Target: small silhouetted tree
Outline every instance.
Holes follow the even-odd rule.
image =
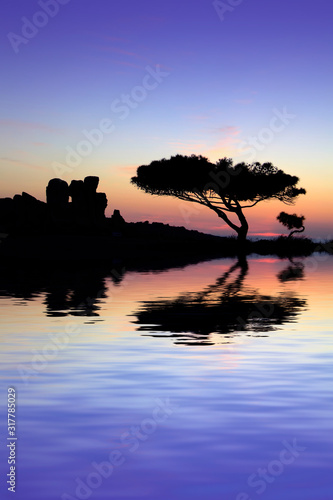
[[[241,163],[234,165],[232,159],[224,158],[219,160],[214,164],[210,163],[206,157],[194,155],[188,156],[177,155],[170,158],[157,161],[138,167],[136,176],[131,178],[131,183],[150,194],[172,196],[187,201],[191,201],[206,206],[212,210],[236,232],[240,241],[245,241],[248,231],[248,223],[243,211],[246,208],[252,207],[265,200],[277,199],[286,204],[293,204],[296,197],[301,194],[305,194],[305,189],[295,187],[299,181],[298,177],[287,174],[270,163],[255,163],[251,164]],[[237,217],[236,223],[231,220],[232,213]]]
[[[276,217],[279,222],[290,230],[291,230],[290,235],[289,233],[288,238],[291,238],[294,233],[299,233],[304,232],[305,228],[303,222],[304,224],[305,217],[303,216],[298,216],[295,214],[287,214],[286,212],[282,212]]]

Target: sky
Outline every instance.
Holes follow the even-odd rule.
[[[286,230],[275,219],[281,210],[305,216],[306,235],[315,238],[333,238],[332,114],[332,5],[330,0],[181,0],[155,1],[149,0],[118,2],[107,0],[3,0],[0,27],[1,40],[0,51],[3,69],[0,85],[0,166],[1,176],[0,197],[9,197],[24,191],[45,201],[45,188],[50,178],[59,177],[69,182],[90,175],[99,175],[99,190],[108,196],[107,216],[118,208],[127,221],[158,221],[220,235],[232,235],[232,230],[208,208],[171,198],[150,196],[129,183],[138,166],[177,154],[201,154],[214,162],[223,157],[233,158],[235,162],[269,162],[300,179],[299,185],[308,191],[291,208],[277,201],[261,203],[245,212],[250,224],[250,236],[286,234]]]

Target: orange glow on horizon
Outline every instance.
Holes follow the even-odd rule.
[[[257,236],[270,237],[278,237],[282,234],[281,233],[267,232],[260,233],[256,232],[251,232],[253,233],[249,233],[253,236]]]
[[[87,175],[98,175],[101,180],[97,191],[106,193],[108,199],[107,216],[111,216],[114,209],[119,209],[126,221],[131,222],[149,220],[177,226],[182,226],[202,232],[225,235],[235,235],[234,231],[230,228],[209,209],[198,204],[186,202],[173,197],[149,195],[130,184],[131,177],[135,175],[136,165],[126,165],[108,167],[104,164],[92,168],[87,165],[79,171],[68,173],[64,178],[68,183],[73,179],[82,179]],[[328,177],[324,187],[321,179],[317,176],[304,175],[299,184],[307,189],[307,194],[298,198],[294,206],[288,206],[276,200],[261,203],[250,209],[245,209],[245,214],[249,223],[249,236],[276,237],[290,233],[275,219],[281,211],[305,216],[305,231],[302,236],[315,237],[325,239],[333,239],[333,227],[331,217],[333,210],[333,200],[331,194],[331,184]],[[46,201],[45,189],[49,180],[55,176],[50,167],[38,173],[38,178],[28,174],[19,176],[13,175],[5,177],[0,196],[5,197],[12,197],[25,191],[41,200]]]

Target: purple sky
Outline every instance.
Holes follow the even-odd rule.
[[[309,235],[326,237],[331,234],[331,223],[326,211],[332,212],[331,192],[333,176],[331,167],[332,105],[332,6],[329,1],[233,0],[215,3],[204,0],[156,2],[147,0],[120,2],[101,0],[4,0],[0,24],[1,36],[1,58],[4,69],[1,81],[1,182],[0,196],[10,196],[24,190],[43,199],[47,180],[57,176],[69,180],[91,174],[100,175],[102,189],[108,193],[111,210],[118,207],[128,220],[150,219],[218,231],[219,222],[207,210],[186,220],[175,199],[160,200],[137,191],[128,181],[138,165],[175,154],[203,154],[213,161],[225,156],[247,161],[270,161],[287,172],[298,175],[309,194],[293,210],[307,215]],[[283,206],[271,208],[269,221],[264,218],[268,204],[254,213],[257,232],[283,232],[274,219]]]

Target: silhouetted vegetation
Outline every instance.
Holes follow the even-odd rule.
[[[293,236],[293,234],[297,233],[301,233],[304,232],[305,228],[303,222],[304,224],[305,217],[303,216],[298,216],[295,214],[287,214],[286,212],[282,212],[277,216],[277,220],[286,227],[290,230],[292,230],[288,236],[289,238]]]
[[[299,178],[285,173],[270,163],[261,164],[257,162],[252,164],[240,163],[234,166],[232,159],[224,158],[219,160],[214,164],[210,163],[206,157],[193,155],[189,156],[177,155],[170,158],[152,162],[148,165],[138,167],[136,176],[131,179],[132,183],[146,192],[155,195],[167,195],[206,206],[212,210],[231,228],[236,232],[239,240],[244,244],[248,231],[248,223],[243,211],[246,208],[252,207],[265,200],[277,199],[286,204],[292,204],[297,196],[306,193],[304,189],[296,187]],[[235,224],[230,218],[231,213],[237,216],[239,225]]]
[[[0,199],[0,263],[5,264],[33,263],[40,266],[50,262],[58,263],[60,267],[69,262],[73,265],[107,265],[116,262],[127,268],[154,269],[183,266],[187,264],[222,257],[248,255],[252,253],[277,255],[281,257],[306,256],[316,251],[333,253],[332,243],[318,244],[306,238],[293,238],[281,237],[276,239],[255,241],[246,240],[239,244],[239,240],[234,237],[219,237],[184,228],[156,222],[126,222],[118,210],[114,209],[112,217],[105,217],[107,202],[106,194],[97,192],[99,178],[91,176],[81,180],[74,180],[70,184],[60,179],[52,179],[47,186],[46,195],[47,203],[40,201],[26,193],[9,198]],[[253,178],[265,176],[272,181],[287,176],[269,165],[246,167],[237,174],[237,178]],[[238,166],[234,167],[226,160],[222,169],[222,159],[216,172],[229,172],[230,178],[235,175]],[[302,191],[286,188],[285,193],[275,194],[284,202],[292,201],[294,195]],[[209,165],[206,159],[189,157],[189,166],[193,161]],[[239,199],[245,196],[240,187],[234,186]],[[256,168],[260,170],[260,174],[256,174]],[[252,201],[255,205],[260,199]],[[232,180],[230,186],[234,185]]]

